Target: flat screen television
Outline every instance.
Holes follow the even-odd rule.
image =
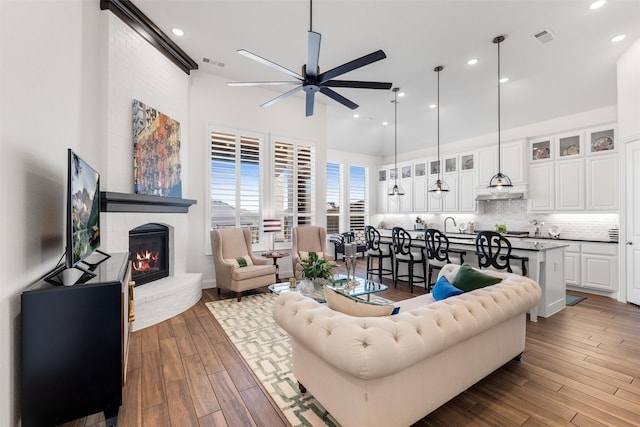
[[[67,242],[66,263],[67,268],[74,268],[100,247],[100,191],[99,187],[100,179],[99,173],[73,151],[68,149],[68,182],[66,240]]]
[[[94,276],[91,272],[98,264],[108,258],[108,254],[98,250],[100,246],[100,174],[72,150],[68,149],[67,199],[66,208],[66,229],[65,238],[66,242],[65,261],[64,265],[57,267],[53,273],[45,279],[56,284],[72,285],[79,282],[85,281]],[[90,257],[95,253],[100,253],[98,257]],[[71,269],[77,270],[74,275]]]

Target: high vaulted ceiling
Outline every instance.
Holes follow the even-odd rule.
[[[435,144],[436,114],[428,105],[436,103],[436,65],[445,66],[440,76],[440,144],[497,132],[497,47],[491,40],[499,34],[507,37],[501,45],[501,74],[511,79],[501,86],[501,126],[503,130],[616,104],[616,61],[640,36],[640,0],[609,0],[598,10],[588,9],[593,0],[506,0],[500,1],[422,0],[314,0],[313,5],[313,30],[322,34],[319,65],[321,72],[382,48],[388,58],[341,76],[350,80],[389,81],[406,93],[398,106],[398,151],[409,151]],[[245,49],[297,72],[306,61],[310,5],[308,0],[160,0],[134,0],[134,4],[153,21],[199,64],[199,72],[212,73],[230,81],[289,80],[288,76],[237,54],[237,49]],[[393,124],[393,93],[389,91],[336,88],[336,91],[361,106],[353,111],[323,96],[316,96],[316,102],[326,103],[330,120],[340,121],[342,126],[365,126],[388,133]],[[393,145],[371,146],[370,141],[353,141],[349,150],[377,155],[393,154]],[[298,94],[279,102],[299,104],[300,115],[304,118],[304,95]],[[533,35],[549,30],[556,38],[542,44]],[[274,97],[290,88],[286,86],[271,87]],[[609,40],[617,34],[626,34],[626,39],[617,44]],[[186,35],[177,38],[171,31],[175,27],[182,29]],[[474,67],[466,64],[471,57],[480,60]],[[385,129],[380,123],[386,120],[391,124]],[[278,103],[266,108],[279,109]],[[239,92],[252,89],[236,88]]]

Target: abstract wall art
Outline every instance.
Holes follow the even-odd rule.
[[[134,191],[138,194],[182,198],[180,151],[181,139],[179,122],[161,113],[138,100],[134,100],[132,112],[134,156]]]

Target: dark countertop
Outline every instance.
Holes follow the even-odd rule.
[[[514,250],[534,251],[538,252],[570,246],[568,242],[564,242],[548,239],[549,240],[544,242],[534,241],[510,240],[511,245]],[[470,247],[475,248],[475,235],[468,234],[464,235],[457,233],[460,237],[451,237],[452,233],[447,233],[452,247],[459,246]],[[380,234],[390,241],[390,230],[381,230],[385,232]],[[423,246],[425,241],[421,239],[415,239],[417,245]],[[421,230],[415,230],[417,233]],[[407,230],[410,232],[414,230]]]
[[[527,236],[516,236],[510,235],[507,232],[504,236],[511,239],[516,238],[524,238],[529,239],[549,241],[572,242],[578,242],[601,243],[607,243],[618,244],[618,241],[604,240],[591,239],[579,238],[560,238],[554,239],[548,236],[544,236],[536,237],[531,235]],[[448,238],[457,238],[455,237],[474,239],[476,234],[460,233],[447,233]]]
[[[511,235],[507,232],[504,236],[510,239],[519,238],[523,238],[548,241],[573,242],[602,243],[618,244],[618,241],[606,240],[591,239],[581,238],[565,238],[561,237],[556,239],[546,236],[535,237],[531,235],[527,236],[515,236]],[[475,234],[452,232],[446,232],[447,235],[450,239],[453,238],[475,239]],[[421,230],[405,229],[411,233],[418,233],[423,234],[425,230]],[[391,232],[391,229],[381,228],[377,230]]]

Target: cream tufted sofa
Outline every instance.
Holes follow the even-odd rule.
[[[311,299],[296,293],[283,293],[278,297],[274,310],[275,321],[291,335],[294,375],[343,427],[409,426],[523,352],[525,345],[526,312],[537,305],[541,295],[541,287],[531,279],[513,274],[483,271],[503,279],[501,283],[436,302],[429,293],[396,303],[401,309],[398,315],[379,317],[352,317],[333,310]],[[440,274],[452,280],[460,266],[450,264],[443,267]]]

